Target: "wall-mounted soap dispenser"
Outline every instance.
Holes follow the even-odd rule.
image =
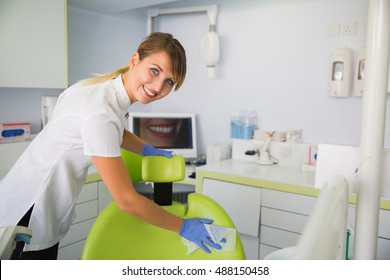
[[[365,49],[363,46],[358,52],[356,62],[354,77],[354,96],[363,96],[364,83],[365,71]]]
[[[330,92],[330,96],[335,97],[347,97],[351,96],[352,92],[352,83],[353,67],[352,69],[353,62],[353,58],[354,50],[346,47],[344,48],[339,48],[334,50],[332,54],[331,63],[331,71]]]

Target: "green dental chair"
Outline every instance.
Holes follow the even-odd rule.
[[[245,259],[244,249],[238,233],[236,235],[236,247],[235,251],[214,250],[209,254],[199,248],[190,254],[187,254],[188,247],[182,242],[182,238],[179,234],[153,226],[119,209],[116,203],[112,201],[101,213],[96,220],[90,231],[84,246],[81,259],[88,260],[195,260],[241,260]],[[185,174],[185,165],[184,158],[176,156],[170,159],[158,156],[143,157],[123,150],[122,156],[133,181],[154,182],[154,201],[175,215],[185,218],[206,218],[214,220],[213,224],[231,228],[235,228],[234,224],[223,208],[210,198],[201,194],[191,193],[188,197],[187,206],[181,203],[172,201],[172,182],[184,180]]]

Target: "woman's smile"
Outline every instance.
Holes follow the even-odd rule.
[[[144,84],[143,88],[146,94],[150,97],[154,97],[158,94],[151,92],[153,91],[149,90]]]

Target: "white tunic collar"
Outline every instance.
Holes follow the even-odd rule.
[[[127,93],[122,80],[122,75],[120,75],[113,80],[113,84],[115,88],[118,93],[118,98],[120,102],[120,106],[124,109],[129,109],[127,108],[131,105],[131,101]]]

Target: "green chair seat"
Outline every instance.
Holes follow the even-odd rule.
[[[236,236],[236,251],[222,251],[214,250],[209,254],[199,249],[187,256],[187,246],[182,242],[182,238],[179,234],[149,224],[130,214],[119,209],[116,202],[112,202],[99,214],[90,231],[84,246],[81,259],[106,260],[159,260],[214,259],[218,260],[227,259],[245,259],[245,254],[238,232]],[[159,182],[156,184],[161,184],[159,188],[159,195],[165,192],[172,193],[170,182],[183,180],[185,172],[185,165],[184,158],[175,156],[171,159],[160,157],[143,157],[123,150],[122,157],[133,182],[142,181]],[[188,197],[188,207],[181,203],[175,202],[170,198],[169,205],[163,205],[162,207],[176,216],[184,218],[204,218],[213,219],[213,224],[231,228],[235,228],[234,224],[223,208],[213,200],[207,196],[195,193],[191,193]]]
[[[214,250],[209,254],[199,249],[188,255],[187,254],[187,248],[182,241],[181,236],[174,232],[162,229],[149,224],[119,209],[116,203],[114,201],[106,207],[96,220],[90,231],[83,250],[81,259],[106,260],[211,260],[241,260],[245,259],[245,255],[242,243],[238,234],[236,236],[236,251],[224,251]],[[176,202],[169,206],[162,206],[167,210],[180,217],[187,218],[199,217],[213,219],[215,225],[219,225],[232,228],[236,228],[233,223],[223,208],[210,198],[201,194],[191,193],[188,198],[188,212],[184,205]]]

